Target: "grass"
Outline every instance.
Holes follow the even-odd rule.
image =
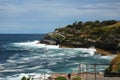
[[[75,76],[75,78],[74,76],[72,80],[82,80],[81,77],[77,76]]]
[[[68,80],[64,77],[60,77],[62,76],[55,78],[55,80]]]

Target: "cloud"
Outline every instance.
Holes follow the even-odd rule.
[[[104,0],[107,2],[120,2],[120,0]]]
[[[27,30],[32,31],[32,29],[37,30],[42,29],[42,31],[46,32],[50,30],[52,30],[56,27],[62,26],[69,23],[73,22],[77,20],[83,20],[88,19],[86,20],[97,19],[119,19],[120,7],[119,9],[120,4],[120,1],[118,0],[89,0],[91,1],[85,0],[0,0],[0,27],[7,27],[3,30],[7,29],[11,31],[10,27],[13,28],[17,30],[17,29],[22,32],[22,28],[26,28]],[[48,29],[46,29],[38,26],[41,26],[48,27]]]
[[[120,9],[118,6],[120,6],[120,2],[118,3],[102,3],[90,4],[85,5],[81,6],[79,6],[81,7],[77,9],[97,9],[95,10],[99,9],[103,9],[104,11],[104,9],[109,10],[109,9],[113,10],[116,9]]]
[[[97,9],[101,9],[105,10],[103,9],[109,10],[109,9],[113,10],[115,9],[119,9],[119,7],[118,7],[120,4],[120,3],[102,3],[98,4],[100,3],[92,4],[82,4],[78,5],[77,3],[75,4],[65,2],[67,3],[65,3],[59,2],[61,1],[49,0],[44,0],[46,1],[40,0],[41,1],[35,0],[31,0],[29,1],[25,0],[25,3],[23,0],[23,4],[18,5],[14,3],[13,5],[12,3],[10,4],[7,3],[7,5],[1,5],[0,8],[1,11],[0,12],[2,12],[7,15],[10,16],[14,16],[18,15],[18,16],[26,14],[37,13],[35,14],[39,13],[45,15],[45,14],[48,15],[50,14],[51,15],[53,14],[54,16],[54,14],[58,16],[59,14],[59,16],[63,15],[61,16],[68,14],[68,15],[71,14],[71,15],[81,13],[75,9],[83,9],[83,13],[87,8],[87,10],[94,9],[99,10]]]
[[[77,3],[75,4],[65,2],[67,3],[65,3],[59,2],[61,1],[49,0],[44,0],[46,1],[40,0],[41,1],[36,0],[32,0],[28,1],[27,0],[24,2],[23,0],[23,3],[19,5],[10,3],[9,5],[7,2],[7,5],[1,5],[0,8],[0,12],[4,14],[4,15],[11,16],[24,16],[26,14],[30,14],[34,13],[35,15],[39,16],[42,14],[44,16],[61,16],[59,17],[63,16],[67,16],[67,14],[71,16],[73,15],[80,14],[87,11],[84,10],[89,10],[93,9],[97,11],[99,10],[99,9],[104,11],[104,9],[107,10],[115,10],[120,9],[118,6],[120,5],[120,1],[119,3],[117,2],[118,3],[113,2],[115,3],[104,3],[88,4],[90,3],[86,4],[82,4],[78,5]],[[83,11],[84,12],[80,12],[76,9],[82,9]],[[114,0],[116,1],[118,0]],[[38,15],[39,13],[40,15]]]

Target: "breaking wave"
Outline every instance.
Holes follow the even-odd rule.
[[[13,74],[9,76],[9,75],[4,79],[7,80],[20,80],[20,79],[23,75],[26,76],[31,74],[35,74],[37,76],[39,75],[37,74],[38,72],[40,76],[40,73],[50,73],[59,72],[63,72],[63,71],[67,73],[70,72],[75,72],[77,71],[77,67],[79,64],[80,63],[106,63],[104,62],[108,63],[113,57],[114,59],[114,55],[106,56],[94,55],[96,51],[96,49],[92,47],[93,48],[60,48],[59,45],[54,45],[40,44],[38,40],[34,40],[36,41],[18,42],[16,42],[5,45],[4,46],[7,50],[12,51],[15,53],[11,55],[6,59],[6,63],[0,64],[0,72],[3,73],[13,73]]]
[[[25,42],[15,43],[11,43],[14,45],[18,47],[29,47],[27,48],[31,47],[36,48],[41,48],[54,49],[58,49],[59,47],[59,45],[52,45],[40,44],[38,40],[33,41],[31,42],[32,41]]]

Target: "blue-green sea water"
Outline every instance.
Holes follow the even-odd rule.
[[[24,73],[25,74],[34,73],[38,74],[45,73],[51,73],[62,72],[66,73],[71,72],[75,72],[79,69],[78,68],[79,63],[83,63],[92,64],[96,63],[98,64],[109,63],[110,61],[113,57],[111,56],[106,56],[94,55],[95,49],[87,48],[59,48],[59,45],[54,45],[38,44],[39,40],[41,40],[44,36],[44,34],[0,34],[0,80],[13,80],[14,77],[14,80],[19,80],[16,78],[20,76],[19,75]]]

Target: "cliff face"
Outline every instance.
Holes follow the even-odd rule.
[[[101,22],[96,21],[94,22],[84,22],[86,23],[78,22],[78,23],[76,22],[71,25],[67,25],[66,27],[55,29],[55,31],[47,34],[46,35],[42,41],[41,39],[41,43],[52,44],[50,45],[55,45],[59,44],[62,48],[62,46],[69,47],[87,47],[96,46],[94,47],[99,48],[110,51],[115,52],[115,53],[120,52],[120,22],[116,21],[113,22],[113,23],[109,21],[105,22],[106,21]],[[102,23],[104,22],[104,24]],[[106,23],[108,24],[105,24]]]

